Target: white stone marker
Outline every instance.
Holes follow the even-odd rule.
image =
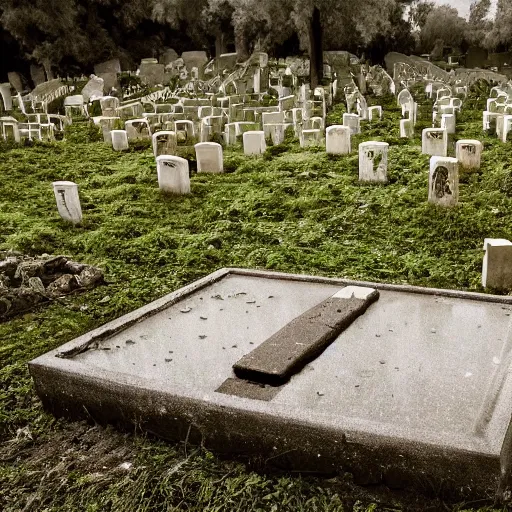
[[[12,117],[0,117],[0,124],[3,138],[6,140],[12,138],[19,143],[21,139],[20,134],[18,121]]]
[[[349,154],[351,151],[351,129],[347,126],[336,125],[326,128],[326,152],[329,154]]]
[[[512,128],[512,115],[507,114],[503,116],[503,127],[501,139],[506,144],[508,135]]]
[[[202,142],[195,145],[197,165],[197,172],[222,173],[224,172],[223,163],[223,152],[222,147],[220,144],[213,142]]]
[[[456,158],[436,156],[432,156],[430,160],[429,187],[428,202],[442,206],[454,206],[458,203],[459,187],[458,162]]]
[[[480,169],[481,157],[483,146],[481,142],[477,140],[460,140],[456,142],[456,157],[462,167],[466,169]]]
[[[359,181],[368,182],[387,182],[387,169],[389,144],[385,142],[367,141],[369,142],[364,142],[359,145]]]
[[[448,135],[445,129],[435,128],[427,128],[422,131],[422,153],[432,156],[447,156],[448,142]]]
[[[504,134],[504,120],[505,116],[502,114],[498,114],[495,119],[496,119],[496,135],[498,139],[503,140]]]
[[[263,131],[248,131],[243,133],[243,146],[245,155],[259,155],[265,152],[266,148],[265,135]]]
[[[343,125],[349,127],[349,129],[350,127],[352,135],[361,133],[360,122],[360,117],[356,114],[350,114],[344,113],[343,116]]]
[[[512,288],[512,244],[509,240],[503,239],[497,239],[488,238],[484,239],[485,254],[483,259],[482,276],[482,285],[486,288],[491,288],[501,290]]]
[[[163,155],[175,155],[177,146],[177,142],[176,133],[173,131],[158,131],[153,134],[152,139],[152,144],[154,156],[157,157]]]
[[[484,111],[483,114],[483,130],[485,131],[490,130],[492,121],[496,122],[496,118],[500,115],[494,112]]]
[[[410,138],[414,137],[414,124],[412,120],[413,119],[403,119],[401,120],[400,121],[400,137],[403,138]]]
[[[135,119],[129,120],[125,122],[125,129],[129,140],[147,139],[151,138],[151,129],[148,120],[144,118],[140,119]]]
[[[303,148],[311,146],[320,145],[322,141],[322,131],[319,129],[309,129],[307,130],[302,130],[299,140],[300,142],[300,146]]]
[[[190,188],[189,165],[187,160],[177,156],[161,155],[156,158],[158,178],[159,187],[161,191],[165,193],[182,194],[190,194]]]
[[[265,130],[264,132],[267,138],[271,138],[273,145],[278,145],[283,143],[285,138],[285,124],[281,123],[270,123],[265,125]]]
[[[376,116],[380,120],[382,119],[383,111],[381,106],[373,106],[368,108],[368,118],[371,122]]]
[[[111,136],[113,149],[116,151],[121,151],[129,149],[129,145],[127,133],[125,130],[112,130],[110,133]]]
[[[442,114],[441,117],[441,128],[446,130],[448,134],[454,134],[456,131],[456,119],[455,114]]]
[[[57,204],[58,212],[63,219],[74,224],[79,224],[82,220],[82,214],[78,191],[78,186],[76,183],[69,181],[57,181],[52,183]]]

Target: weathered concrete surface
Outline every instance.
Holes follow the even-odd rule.
[[[377,300],[379,295],[376,290],[372,290],[369,297],[362,299],[351,297],[340,298],[332,296],[291,321],[252,351],[241,358],[233,367],[236,375],[241,378],[268,384],[283,384],[288,381],[291,376],[301,370],[307,362],[311,361],[316,357],[345,329],[358,317],[365,312],[370,305]]]
[[[508,371],[511,361],[510,317],[512,298],[426,290],[346,281],[259,273],[220,271],[203,280],[87,334],[29,363],[38,393],[47,409],[57,414],[128,426],[132,424],[166,438],[202,442],[220,452],[262,455],[281,467],[327,471],[350,470],[364,483],[383,482],[393,487],[412,485],[420,489],[443,482],[444,487],[467,497],[495,489],[500,475],[500,453],[512,411],[512,383]],[[218,388],[233,376],[232,365],[300,314],[336,293],[345,283],[379,288],[380,300],[357,319],[319,356],[271,397],[236,393]],[[502,467],[510,466],[507,447]]]

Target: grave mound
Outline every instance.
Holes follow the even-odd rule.
[[[0,252],[0,322],[4,321],[29,310],[38,305],[81,290],[90,289],[103,283],[103,272],[98,268],[88,265],[75,262],[64,256],[52,256],[45,254],[35,257],[28,256],[15,252]]]

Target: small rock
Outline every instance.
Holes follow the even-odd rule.
[[[180,309],[181,314],[182,313],[188,313],[193,310],[192,309],[191,307],[186,307],[188,308]]]
[[[201,339],[204,339],[208,336],[206,335],[199,335],[200,340]]]
[[[80,285],[75,275],[68,274],[64,274],[48,285],[46,289],[46,294],[50,297],[55,297],[69,293],[74,290],[80,287]],[[104,302],[103,298],[100,303]]]
[[[129,339],[125,341],[125,344],[130,345],[132,345],[136,343],[136,342],[130,339]]]
[[[78,281],[82,287],[87,288],[97,285],[103,282],[104,278],[103,272],[99,268],[88,266],[82,270],[78,276]]]
[[[320,396],[324,396],[324,393],[319,391],[317,391],[317,395]]]
[[[207,320],[207,317],[200,316],[200,319],[205,320]]]

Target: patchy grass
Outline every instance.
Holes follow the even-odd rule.
[[[252,465],[219,460],[206,450],[166,444],[135,433],[128,435],[79,423],[57,421],[42,411],[26,368],[27,361],[87,331],[224,266],[234,266],[477,291],[481,291],[482,242],[485,237],[510,238],[512,227],[512,157],[508,146],[481,133],[481,112],[470,110],[459,116],[457,138],[477,138],[485,143],[482,169],[461,176],[460,205],[449,210],[427,204],[428,157],[420,154],[421,128],[431,125],[431,105],[426,101],[420,109],[417,135],[411,142],[398,138],[399,113],[393,98],[371,100],[385,107],[384,120],[363,124],[363,134],[353,138],[353,154],[334,158],[317,149],[301,150],[295,141],[269,148],[264,158],[246,158],[238,148],[225,150],[225,175],[192,175],[192,195],[185,197],[163,196],[158,190],[154,157],[144,143],[127,153],[116,153],[99,141],[89,126],[78,124],[68,131],[66,142],[0,148],[0,249],[14,249],[32,255],[46,253],[67,255],[79,261],[103,268],[108,285],[29,312],[0,326],[0,486],[0,509],[4,511],[141,511],[202,510],[349,511],[439,509],[441,502],[407,494],[392,494],[383,489],[365,490],[352,485],[349,475],[329,480],[256,473]],[[390,141],[388,186],[359,185],[357,144],[365,139]],[[79,228],[64,223],[57,214],[51,182],[64,179],[79,183],[84,222]],[[329,115],[329,124],[341,124],[342,106],[336,106]],[[194,154],[189,147],[180,149],[195,170]]]

